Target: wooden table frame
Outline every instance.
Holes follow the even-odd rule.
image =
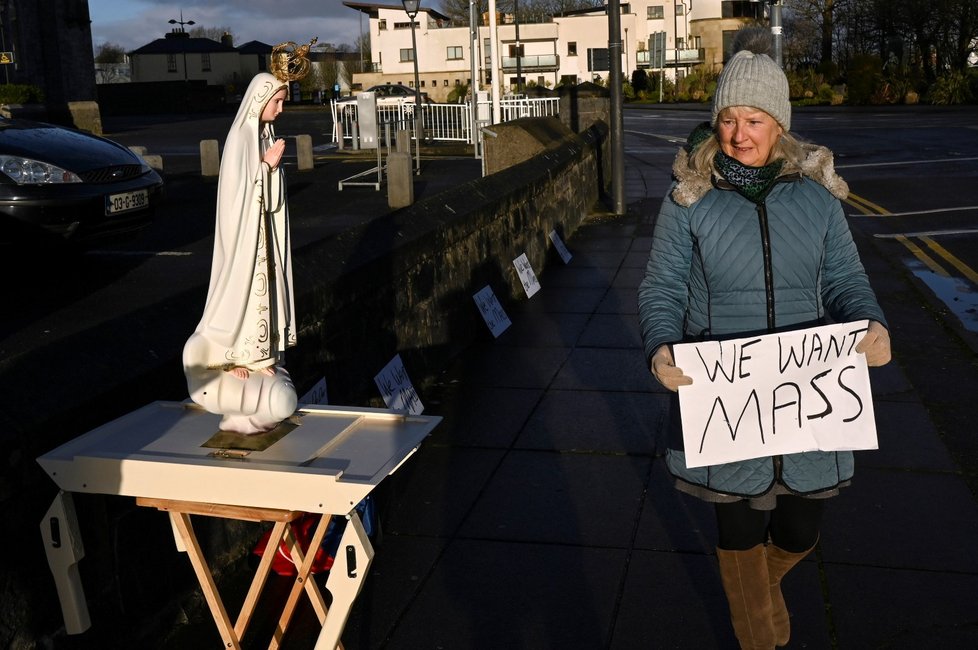
[[[355,582],[338,589],[333,598],[333,616],[328,616],[329,612],[319,588],[310,575],[316,551],[305,553],[298,543],[291,524],[305,513],[296,511],[192,502],[155,498],[137,497],[136,504],[146,507],[154,507],[169,514],[178,549],[187,553],[226,649],[240,650],[242,640],[256,610],[259,598],[270,573],[273,559],[278,551],[280,542],[284,540],[298,571],[268,648],[272,650],[279,648],[298,604],[302,591],[306,593],[323,629],[315,647],[319,650],[332,650],[343,647],[339,637],[355,597],[366,575],[373,553],[356,512],[351,514],[348,526],[354,534],[344,534],[340,547],[344,552],[338,552],[326,587],[333,586],[333,571],[339,575],[345,570],[347,578]],[[271,533],[241,609],[233,626],[191,524],[191,515],[196,515],[256,522],[273,522]],[[328,514],[321,514],[308,548],[317,550],[323,541],[332,516]],[[354,557],[359,549],[367,559],[365,565],[356,562]]]

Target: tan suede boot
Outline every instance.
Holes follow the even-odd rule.
[[[721,579],[729,604],[731,619],[735,634],[743,650],[772,650],[775,646],[770,583],[768,572],[765,546],[761,544],[744,551],[733,551],[717,548]]]
[[[808,550],[797,553],[788,552],[771,543],[767,548],[767,565],[772,605],[772,617],[775,643],[779,647],[787,646],[790,638],[790,622],[788,612],[781,589],[781,580],[793,567],[814,549],[814,545]]]

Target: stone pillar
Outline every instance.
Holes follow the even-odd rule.
[[[393,209],[403,208],[412,205],[414,201],[414,180],[412,170],[412,159],[410,153],[398,151],[389,154],[386,161],[387,167],[388,205]]]
[[[298,161],[298,171],[305,171],[314,169],[314,161],[313,157],[311,136],[306,134],[296,136],[297,153]]]
[[[210,140],[201,140],[200,145],[201,175],[205,177],[215,177],[219,175],[220,165],[219,145],[215,138]]]
[[[407,129],[399,129],[396,133],[396,149],[398,152],[411,153],[411,132]]]

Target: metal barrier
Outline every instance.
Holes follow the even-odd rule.
[[[470,103],[452,104],[422,104],[422,128],[427,139],[446,141],[457,141],[475,144],[480,138],[478,130],[472,130],[471,119],[472,112]],[[500,100],[500,119],[505,122],[524,117],[559,116],[559,98],[519,98]],[[357,106],[355,102],[330,103],[331,104],[334,127],[333,142],[339,143],[341,132],[344,142],[349,141],[353,147],[357,147]],[[414,131],[414,102],[388,105],[377,105],[377,123],[409,123],[412,133],[412,138],[416,139],[417,135]],[[491,114],[491,104],[480,101],[480,108],[487,108],[486,114]]]

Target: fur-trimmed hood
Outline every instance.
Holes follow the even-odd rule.
[[[847,183],[835,172],[832,152],[824,146],[802,143],[802,156],[800,160],[787,160],[782,168],[780,176],[798,175],[809,178],[822,185],[834,196],[843,201],[848,196],[849,190]],[[688,164],[690,153],[685,147],[680,150],[675,159],[672,168],[676,184],[672,193],[673,200],[681,206],[689,207],[703,197],[714,185],[710,173],[691,169]]]

